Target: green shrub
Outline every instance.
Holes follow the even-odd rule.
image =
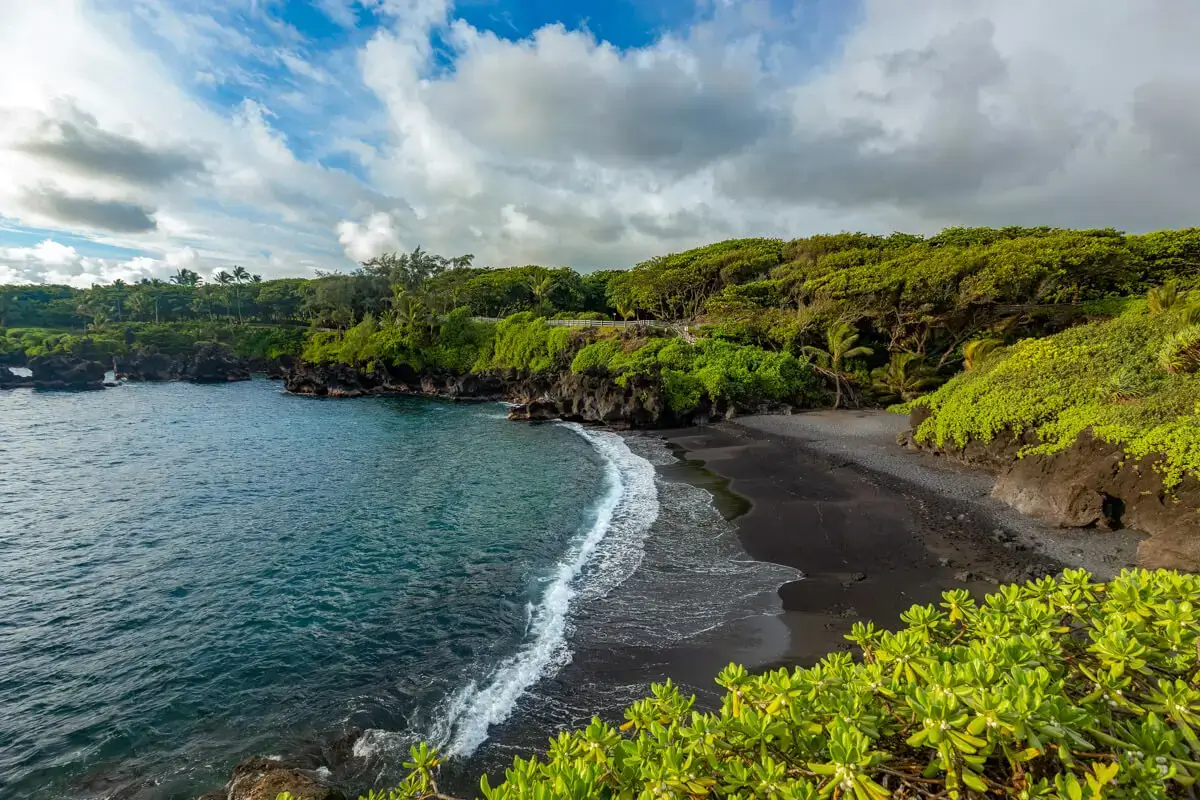
[[[986,442],[999,435],[1017,436],[1032,429],[1039,440],[1021,453],[1055,453],[1070,446],[1084,430],[1091,429],[1099,439],[1120,444],[1135,460],[1154,453],[1162,456],[1160,467],[1168,488],[1178,485],[1185,474],[1200,475],[1200,375],[1181,371],[1174,373],[1164,370],[1161,355],[1181,326],[1180,320],[1171,314],[1147,315],[1142,307],[1110,320],[1083,325],[1049,337],[1020,341],[973,371],[959,374],[932,394],[914,401],[933,413],[916,431],[918,441],[964,446],[970,439]]]
[[[544,318],[536,317],[530,312],[522,312],[513,315],[496,324],[492,367],[515,369],[536,373],[548,371],[565,351],[571,338],[571,329],[549,326]]]
[[[536,800],[602,798],[772,798],[776,800],[1009,797],[1024,800],[1162,800],[1185,797],[1200,773],[1200,690],[1197,686],[1200,576],[1130,569],[1107,584],[1095,583],[1083,570],[1000,589],[978,602],[962,589],[945,592],[939,605],[914,606],[900,616],[906,627],[891,633],[857,622],[849,636],[858,652],[832,654],[811,668],[779,669],[755,676],[732,664],[716,680],[727,692],[715,712],[701,712],[669,682],[652,686],[652,696],[631,705],[618,729],[595,718],[587,728],[552,738],[545,756],[514,760],[499,786],[482,777],[479,795],[487,800]],[[423,744],[411,749],[410,776],[394,791],[368,794],[369,800],[445,797],[436,784],[439,756]]]
[[[612,363],[622,351],[621,343],[611,338],[605,338],[592,342],[581,349],[576,355],[571,364],[571,371],[578,374],[589,371],[600,370],[608,371]]]

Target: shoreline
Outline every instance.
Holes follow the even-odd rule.
[[[701,465],[728,491],[745,499],[750,508],[732,520],[751,559],[798,568],[804,577],[781,586],[778,593],[783,608],[777,619],[786,628],[788,640],[783,656],[755,666],[761,669],[808,664],[848,645],[843,636],[857,620],[893,628],[910,605],[938,602],[944,591],[961,587],[982,595],[999,584],[1024,580],[1078,566],[1104,579],[1133,564],[1139,536],[1128,531],[1058,530],[1034,520],[989,497],[993,477],[950,464],[931,454],[907,450],[895,443],[895,434],[907,427],[904,419],[887,413],[843,410],[755,416],[709,426],[659,432],[683,458]]]

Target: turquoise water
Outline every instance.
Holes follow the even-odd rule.
[[[570,610],[580,595],[602,596],[638,568],[641,541],[659,512],[653,467],[615,435],[565,426],[508,424],[499,405],[460,405],[394,398],[326,401],[285,396],[277,383],[258,380],[233,385],[142,384],[89,393],[0,392],[0,796],[7,798],[188,798],[224,782],[233,763],[250,755],[318,747],[337,731],[367,729],[366,743],[431,737],[460,755],[475,750],[535,682],[569,659]]]

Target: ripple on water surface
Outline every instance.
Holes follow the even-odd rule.
[[[14,392],[0,394],[0,696],[6,701],[0,724],[0,795],[50,800],[84,794],[153,798],[188,797],[225,779],[230,764],[247,754],[284,751],[298,739],[346,726],[424,734],[435,730],[447,699],[475,680],[486,686],[490,675],[481,665],[506,664],[529,647],[532,610],[595,522],[599,501],[612,491],[611,457],[566,426],[505,425],[492,406],[453,405],[398,399],[319,401],[282,395],[277,384],[255,381],[225,386],[129,385],[97,394]]]

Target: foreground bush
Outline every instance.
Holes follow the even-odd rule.
[[[1083,570],[1001,589],[977,603],[964,589],[946,592],[940,605],[915,606],[901,616],[908,627],[891,633],[858,622],[849,636],[859,651],[831,655],[815,666],[754,676],[732,664],[716,680],[728,690],[717,713],[701,713],[668,682],[627,710],[620,730],[595,719],[587,729],[553,738],[545,758],[516,759],[499,786],[481,780],[481,793],[487,800],[618,798],[856,798],[962,798],[992,796],[1053,800],[1194,797],[1191,788],[1200,771],[1200,702],[1197,631],[1200,576],[1131,569],[1108,584],[1095,583]],[[438,756],[423,745],[412,750],[411,774],[398,789],[368,795],[369,800],[445,797],[436,786]]]

